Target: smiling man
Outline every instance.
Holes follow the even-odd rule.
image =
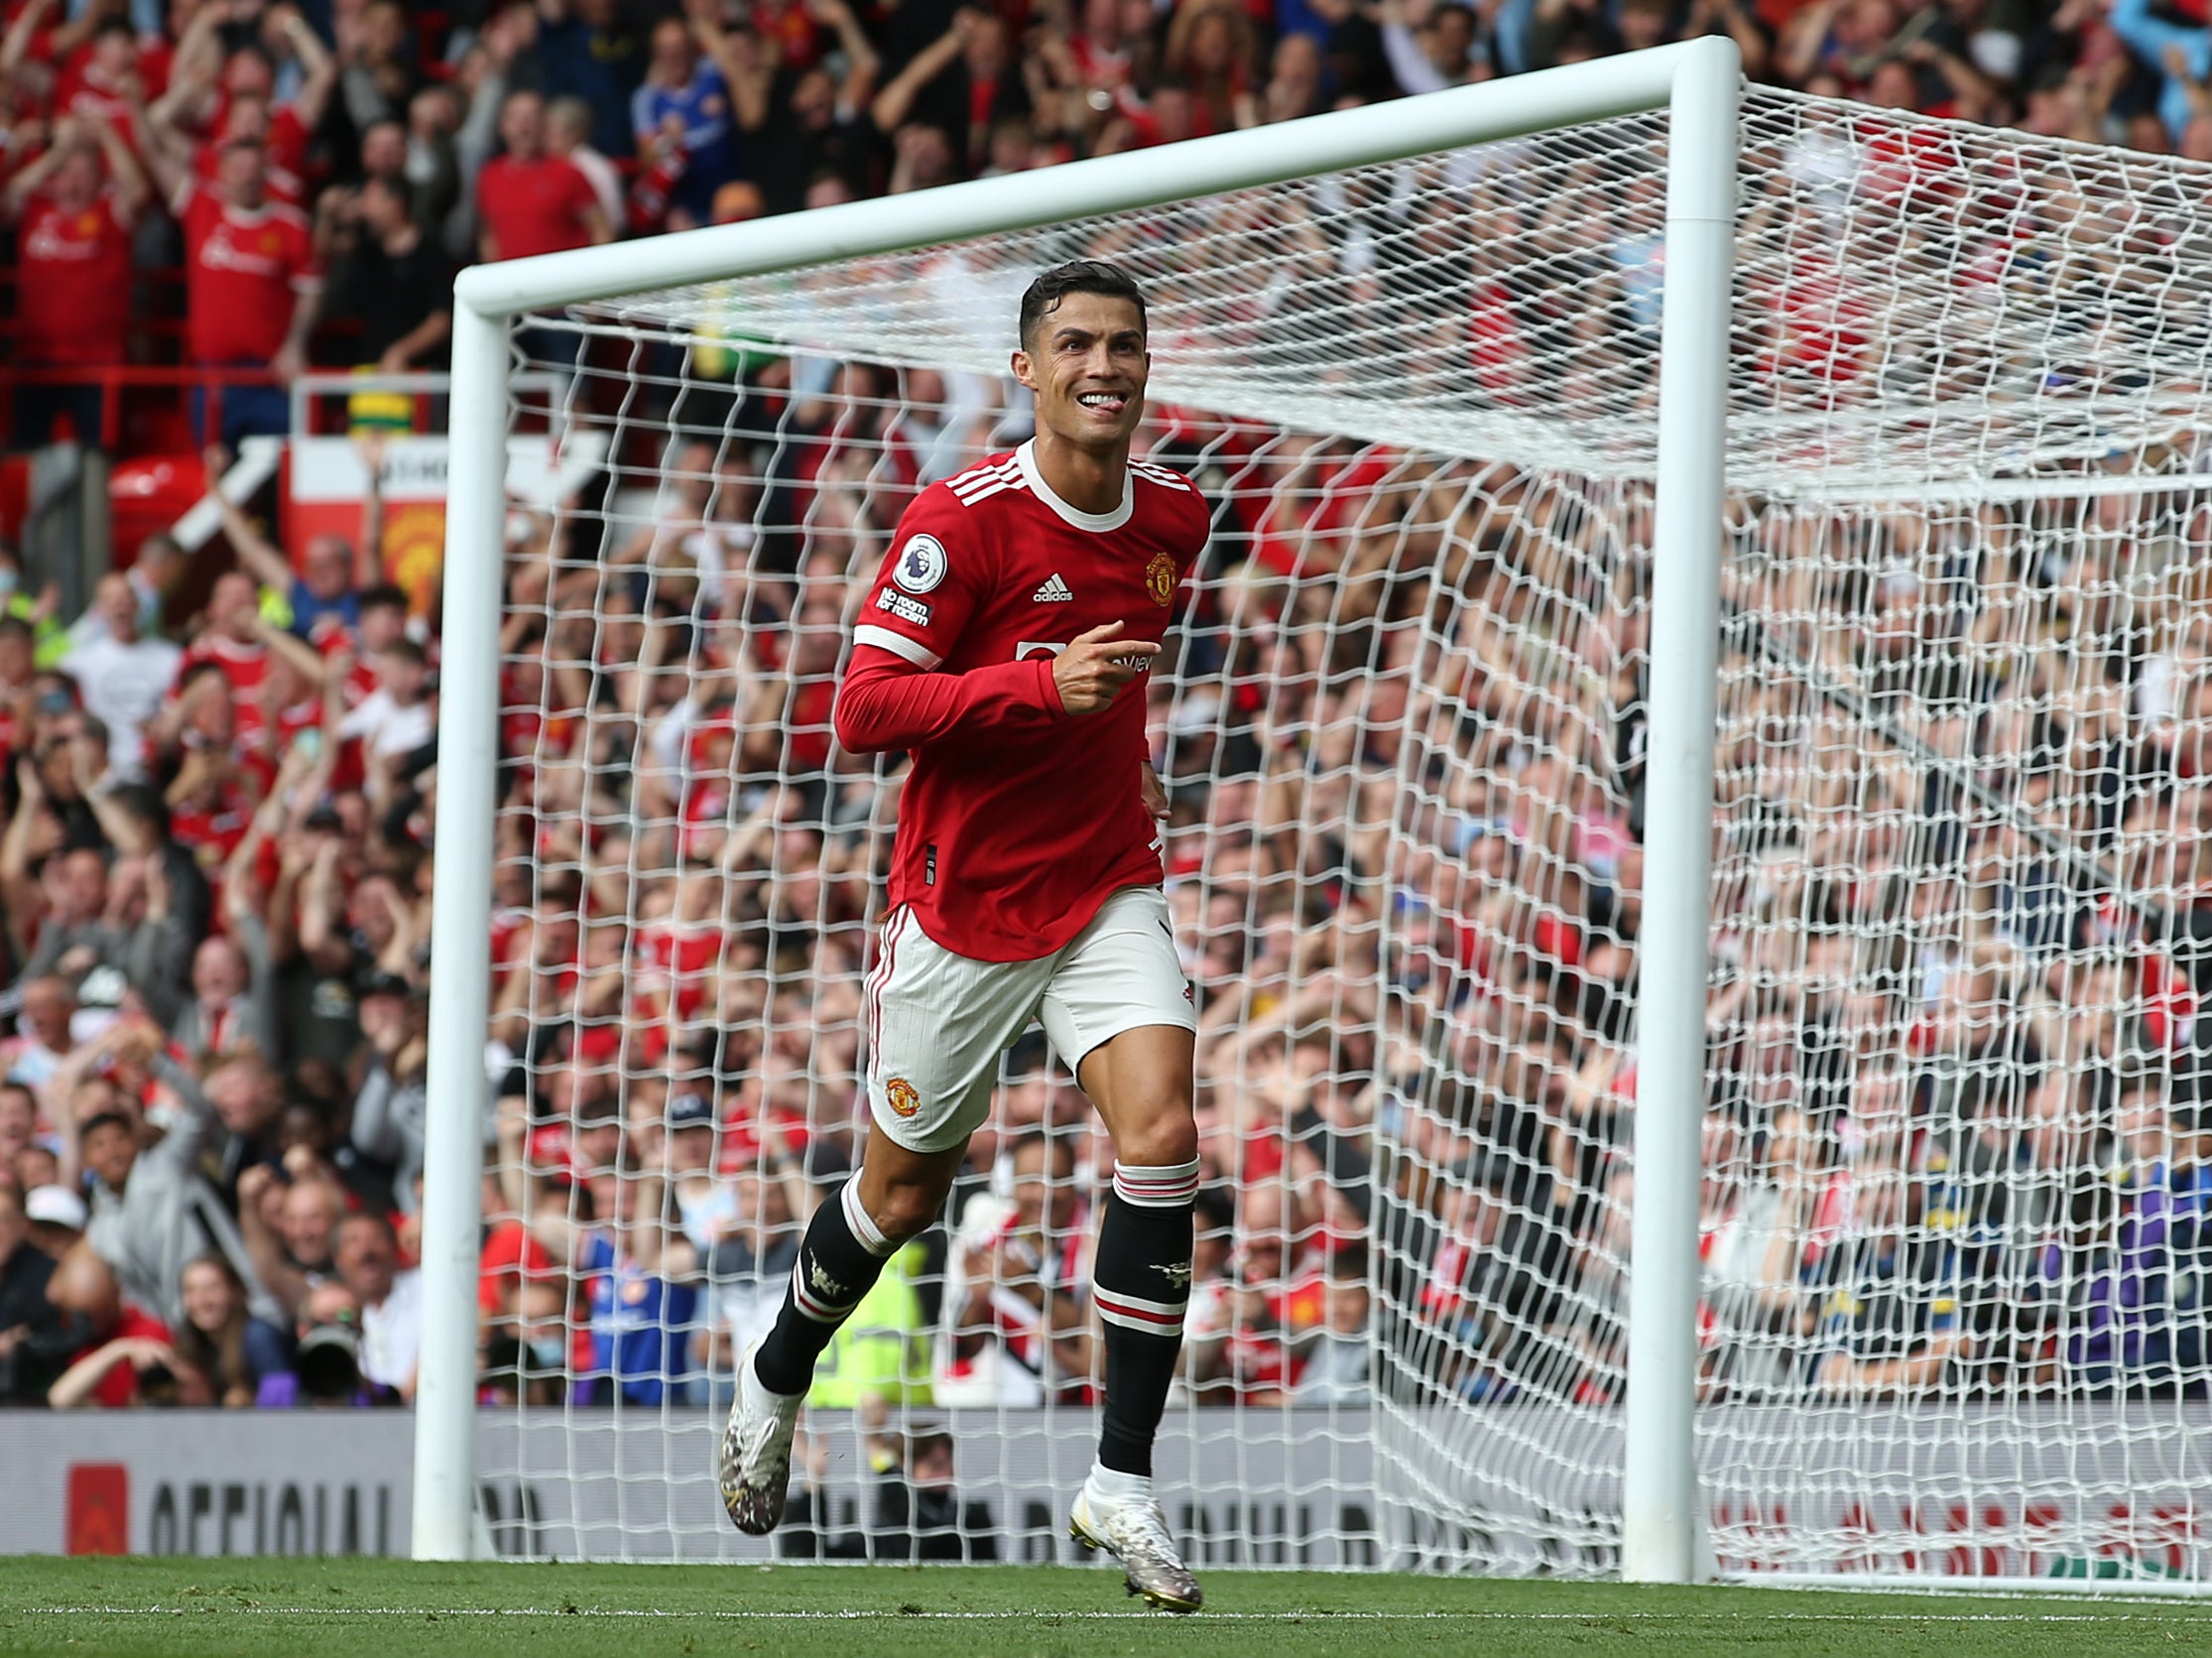
[[[1195,1611],[1201,1597],[1152,1491],[1152,1450],[1181,1341],[1199,1165],[1192,1101],[1194,1012],[1161,889],[1164,792],[1147,759],[1144,690],[1180,587],[1207,540],[1208,511],[1186,478],[1129,456],[1149,375],[1146,305],[1134,281],[1110,265],[1078,261],[1043,273],[1024,294],[1013,373],[1035,396],[1036,438],[924,491],[907,513],[854,630],[854,652],[834,709],[838,738],[854,753],[911,750],[915,768],[902,796],[888,901],[865,1016],[873,1128],[859,1171],[812,1218],[775,1326],[744,1359],[718,1468],[725,1502],[740,1529],[764,1534],[782,1518],[795,1421],[818,1357],[897,1249],[932,1223],[989,1106],[1002,1055],[1038,1019],[1106,1122],[1118,1161],[1100,1234],[1089,1300],[1103,1327],[1105,1399],[1099,1457],[1071,1510],[1073,1535],[1120,1558],[1132,1590],[1163,1608]]]

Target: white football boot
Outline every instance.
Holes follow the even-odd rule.
[[[756,1340],[740,1361],[735,1393],[718,1457],[716,1477],[729,1516],[742,1532],[762,1536],[774,1530],[784,1515],[790,1478],[793,1442],[803,1393],[783,1396],[769,1391],[758,1378],[754,1360],[762,1341]]]
[[[1088,1478],[1072,1503],[1069,1522],[1070,1536],[1087,1550],[1105,1549],[1125,1567],[1128,1592],[1158,1608],[1180,1613],[1196,1612],[1202,1602],[1202,1592],[1184,1563],[1158,1500],[1150,1495],[1139,1498],[1116,1497],[1100,1492]]]

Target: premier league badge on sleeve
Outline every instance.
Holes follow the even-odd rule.
[[[944,548],[935,538],[926,534],[918,534],[909,539],[900,553],[893,574],[894,582],[907,592],[918,595],[932,591],[947,574],[948,563]]]

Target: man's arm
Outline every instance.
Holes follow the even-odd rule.
[[[847,72],[838,92],[839,112],[861,113],[868,103],[881,68],[881,60],[846,0],[808,0],[807,11],[815,21],[828,24],[837,34],[840,50],[846,59]]]
[[[295,116],[309,134],[319,126],[340,72],[335,57],[293,5],[282,5],[273,12],[269,21],[278,29],[304,70],[304,80],[291,105]]]
[[[33,162],[9,179],[5,187],[4,203],[6,214],[11,219],[21,214],[31,199],[50,180],[69,154],[69,145],[63,142],[62,134],[74,123],[66,120],[59,124],[50,144]]]
[[[276,1186],[275,1170],[267,1164],[255,1164],[241,1170],[237,1185],[239,1230],[256,1276],[291,1316],[296,1318],[309,1288],[306,1276],[289,1259],[282,1242],[262,1214],[262,1207]]]
[[[952,28],[916,56],[894,79],[876,94],[869,114],[880,132],[891,133],[901,126],[925,87],[958,58],[965,43],[964,36],[973,26],[964,11],[956,13]]]
[[[226,538],[238,563],[262,585],[289,594],[294,583],[294,571],[285,556],[259,532],[238,506],[224,495],[220,484],[226,458],[219,448],[211,446],[203,454],[207,474],[208,492],[217,505]]]
[[[145,208],[150,198],[151,189],[129,146],[113,123],[102,120],[91,123],[91,128],[103,154],[115,193],[114,208],[120,222],[128,228]]]
[[[835,702],[833,718],[838,740],[854,753],[883,752],[960,737],[975,738],[1047,728],[1056,718],[1102,711],[1161,651],[1158,642],[1123,639],[1123,624],[1111,623],[1083,634],[1052,660],[1000,664],[952,676],[922,668],[895,645],[880,645],[856,629],[857,650]],[[905,637],[882,629],[878,636],[915,648]]]
[[[18,69],[28,57],[31,42],[54,8],[55,0],[29,0],[4,37],[0,37],[0,79],[13,80]],[[61,54],[58,42],[54,48],[58,61]]]
[[[1045,728],[1062,715],[1049,663],[1025,661],[994,665],[957,676],[921,668],[882,646],[859,644],[834,702],[833,721],[837,739],[849,751],[862,754],[914,748],[959,736],[977,739]]]
[[[319,311],[321,288],[319,280],[298,288],[292,315],[284,341],[271,361],[270,370],[281,380],[288,383],[306,371],[307,366],[307,345]]]

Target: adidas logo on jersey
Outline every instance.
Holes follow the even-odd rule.
[[[1056,571],[1033,595],[1033,601],[1041,603],[1073,602],[1074,593]]]

